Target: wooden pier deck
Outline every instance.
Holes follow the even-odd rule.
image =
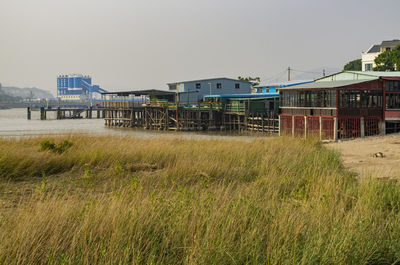
[[[104,118],[104,111],[102,108],[82,107],[55,107],[57,108],[51,107],[27,107],[27,118],[29,121],[32,117],[32,112],[40,112],[40,120],[46,120],[48,117],[48,113],[55,113],[55,119],[75,119],[86,118],[88,119],[97,118],[99,119]],[[92,114],[96,114],[95,116]]]

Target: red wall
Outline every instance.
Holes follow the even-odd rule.
[[[400,109],[399,111],[395,110],[386,110],[385,113],[385,118],[396,118],[400,119]]]

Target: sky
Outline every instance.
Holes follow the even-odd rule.
[[[0,0],[0,81],[4,86],[37,87],[56,94],[56,78],[58,74],[79,73],[91,75],[94,83],[109,91],[148,89],[168,89],[165,83],[215,77],[259,76],[265,83],[273,79],[286,78],[285,70],[288,66],[299,71],[313,71],[324,68],[340,70],[350,60],[361,58],[361,52],[383,40],[400,39],[399,0],[184,0]]]

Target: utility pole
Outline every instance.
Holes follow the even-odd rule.
[[[290,81],[290,72],[291,70],[289,66],[287,70],[288,72],[288,81]]]
[[[323,76],[324,78],[326,74],[325,73],[325,69],[323,69]]]

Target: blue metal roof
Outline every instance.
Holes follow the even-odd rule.
[[[205,95],[204,98],[209,97],[232,98],[268,98],[279,97],[279,93],[259,93],[255,94],[231,94],[213,95]]]
[[[281,88],[288,87],[297,85],[309,83],[314,82],[314,80],[294,80],[290,81],[284,81],[276,83],[262,84],[253,87],[256,88],[272,87]]]

